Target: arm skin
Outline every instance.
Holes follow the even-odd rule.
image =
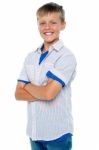
[[[48,85],[38,86],[31,83],[26,84],[22,83],[18,83],[15,94],[15,96],[17,100],[21,100],[34,101],[38,99],[39,100],[51,100],[55,98],[55,97],[58,93],[62,87],[61,84],[54,80],[49,79],[48,83],[46,84]]]
[[[25,83],[19,82],[18,81],[15,92],[15,96],[16,100],[27,101],[31,101],[29,102],[36,100],[36,98],[34,97],[24,89]]]

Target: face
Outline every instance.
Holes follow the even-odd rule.
[[[48,14],[38,18],[38,28],[41,36],[44,40],[44,44],[50,45],[57,41],[58,39],[59,41],[59,37],[60,31],[64,29],[65,27],[65,22],[62,22],[60,18],[60,14],[58,13],[48,13]]]

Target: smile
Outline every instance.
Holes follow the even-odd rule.
[[[44,34],[48,36],[52,35],[54,33],[50,32],[45,32]]]

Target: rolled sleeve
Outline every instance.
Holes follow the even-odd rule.
[[[26,84],[31,82],[29,81],[28,76],[26,70],[26,59],[25,59],[22,70],[21,71],[19,77],[17,81],[20,82],[22,82]]]
[[[50,78],[59,82],[62,86],[63,88],[65,85],[65,80],[64,75],[63,77],[61,73],[60,75],[60,72],[53,68],[52,70],[51,68],[51,70],[47,72],[46,76],[49,78]]]
[[[70,56],[64,56],[62,57],[58,60],[57,61],[55,65],[55,67],[51,67],[50,70],[49,69],[46,75],[47,77],[57,81],[62,85],[63,88],[66,84],[67,85],[74,79],[76,72],[76,61],[74,56],[72,55],[68,55]]]

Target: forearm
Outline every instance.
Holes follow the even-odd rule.
[[[15,96],[16,100],[25,101],[31,101],[29,102],[34,101],[37,99],[29,93],[24,89],[23,88],[19,88],[15,93]]]
[[[53,80],[49,80],[47,84],[48,85],[43,85],[41,86],[35,85],[31,83],[25,85],[24,88],[27,92],[28,92],[34,97],[37,99],[42,100],[50,100],[54,99],[60,90],[61,89],[61,85],[55,81]]]
[[[46,97],[47,92],[46,94],[47,90],[46,92],[46,86],[38,86],[30,83],[26,85],[25,85],[24,89],[28,92],[31,94],[29,95],[31,95],[37,99],[42,100],[47,100],[47,95]]]

